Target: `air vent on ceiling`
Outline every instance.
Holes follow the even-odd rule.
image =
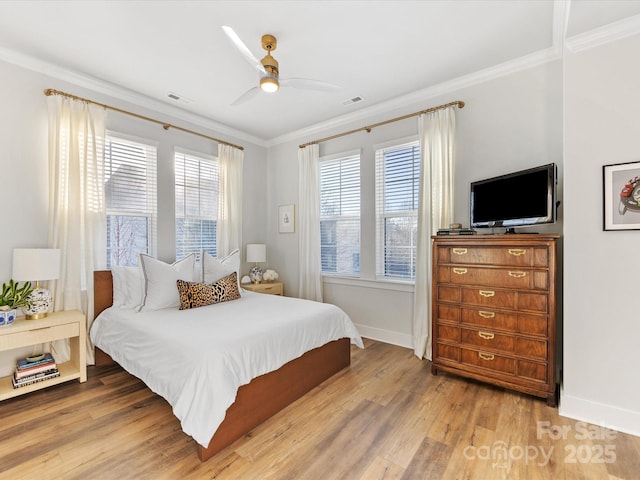
[[[349,99],[343,101],[341,105],[346,106],[363,101],[365,99],[361,96],[356,96]]]
[[[173,92],[168,92],[167,96],[171,99],[185,104],[190,104],[194,101],[183,96]]]

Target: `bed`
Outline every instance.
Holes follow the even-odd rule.
[[[150,312],[140,312],[112,307],[114,283],[111,271],[95,271],[94,276],[94,322],[91,329],[92,339],[96,345],[96,365],[103,365],[115,361],[130,373],[138,377],[170,403],[185,432],[197,440],[199,460],[205,461],[230,444],[331,376],[350,365],[350,344],[362,346],[362,340],[348,316],[334,305],[244,291],[239,300],[185,311],[167,309]],[[232,340],[228,346],[221,340],[204,340],[204,333],[193,334],[195,346],[185,347],[191,340],[182,335],[183,331],[201,332],[199,328],[203,323],[214,324]],[[335,318],[322,326],[315,326],[315,317],[324,316],[326,311]],[[329,329],[325,339],[318,339],[316,332]],[[171,385],[167,377],[180,378],[179,385]],[[291,331],[295,340],[279,338]],[[240,352],[240,361],[231,357],[231,351]],[[221,372],[215,373],[220,363],[225,365]],[[177,375],[175,369],[191,374]],[[277,332],[270,337],[269,328]],[[307,310],[313,313],[305,320]],[[267,352],[275,352],[275,359]],[[231,385],[222,387],[230,379]],[[300,324],[309,324],[303,330]],[[223,335],[213,334],[216,339]]]

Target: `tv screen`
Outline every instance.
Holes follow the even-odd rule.
[[[509,229],[518,226],[527,226],[546,223],[554,223],[556,219],[556,164],[550,164],[470,183],[470,200],[471,228],[480,228],[505,227]]]

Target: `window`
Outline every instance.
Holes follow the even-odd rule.
[[[321,260],[322,272],[329,274],[359,275],[360,271],[360,154],[353,154],[339,158],[322,160],[320,164],[320,223],[321,245]]]
[[[377,230],[376,253],[376,277],[381,278],[405,280],[415,279],[417,230],[417,214],[419,190],[420,158],[420,150],[418,141],[376,150],[376,222]]]
[[[157,155],[155,146],[107,134],[105,148],[105,166],[104,171],[107,218],[107,268],[115,265],[132,266],[138,264],[138,252],[155,254],[157,213],[156,190],[156,171]]]
[[[181,152],[175,152],[175,192],[176,238],[176,258],[180,259],[191,253],[195,253],[198,258],[202,249],[216,257],[216,230],[219,189],[219,165],[217,160],[212,157]]]

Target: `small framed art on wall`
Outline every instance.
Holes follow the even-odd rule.
[[[630,163],[613,164],[603,166],[603,230],[640,230],[640,162],[628,162]]]
[[[279,206],[278,221],[279,233],[295,233],[295,209],[293,203],[292,204]]]

